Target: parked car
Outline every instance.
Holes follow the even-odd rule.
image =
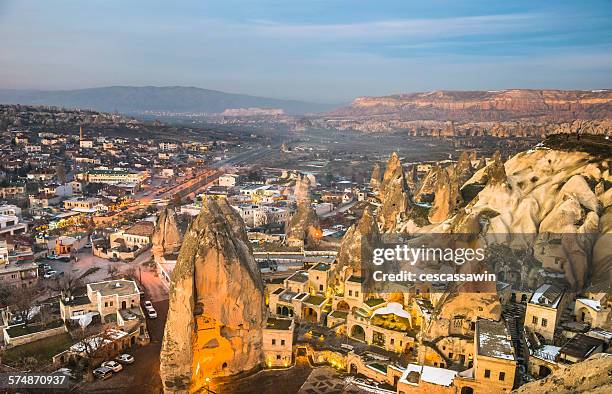
[[[112,377],[112,373],[113,373],[111,369],[106,367],[100,367],[93,370],[93,376],[101,380],[105,380],[111,377]]]
[[[154,319],[157,318],[157,312],[152,308],[147,308],[146,311],[147,311],[147,315],[150,319]]]
[[[49,279],[55,277],[57,275],[57,271],[53,270],[50,270],[46,272],[45,273],[43,276],[45,279]]]
[[[144,305],[146,309],[154,308],[153,307],[152,302],[150,300],[146,300],[145,302],[144,300]]]
[[[89,242],[85,244],[84,247],[85,248],[90,248],[92,247],[92,243]]]
[[[114,359],[118,362],[122,364],[132,364],[135,360],[133,356],[129,354],[122,354],[117,357]]]
[[[112,360],[101,363],[101,366],[104,367],[111,369],[114,372],[118,372],[122,371],[123,367],[121,364],[116,361]]]

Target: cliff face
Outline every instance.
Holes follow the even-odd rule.
[[[576,91],[515,89],[494,92],[476,91],[444,91],[404,94],[381,97],[362,97],[355,99],[351,106],[332,111],[330,116],[377,116],[405,120],[472,121],[507,121],[530,117],[549,121],[568,122],[577,118],[590,120],[612,118],[612,91]]]
[[[314,126],[325,128],[366,132],[387,132],[402,130],[413,136],[449,137],[454,136],[479,136],[488,135],[503,138],[522,136],[543,137],[550,134],[567,133],[609,134],[612,130],[612,90],[591,91],[531,90],[515,89],[491,92],[479,91],[444,91],[404,94],[380,97],[359,97],[350,106],[338,109],[329,113],[324,117],[312,120]]]
[[[233,374],[257,367],[263,361],[262,346],[262,331],[267,315],[264,299],[263,283],[256,263],[253,258],[242,220],[225,201],[205,201],[202,211],[190,226],[182,245],[172,279],[168,314],[160,359],[160,371],[165,393],[176,393],[197,390],[207,377]]]

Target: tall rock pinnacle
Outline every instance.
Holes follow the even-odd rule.
[[[398,223],[406,217],[410,210],[410,192],[407,186],[402,166],[396,153],[393,153],[389,160],[384,174],[380,192],[381,206],[378,208],[377,215],[380,226],[382,232],[388,232],[396,229]]]
[[[206,200],[201,212],[193,222],[185,236],[172,277],[168,315],[160,359],[160,372],[165,393],[183,393],[201,388],[206,378],[229,375],[255,368],[262,363],[262,329],[265,324],[267,313],[264,298],[263,282],[247,238],[241,218],[225,201]]]
[[[375,218],[369,208],[366,208],[360,220],[349,228],[347,232],[342,239],[338,256],[338,263],[336,267],[336,281],[339,285],[343,283],[346,278],[352,274],[360,275],[362,268],[362,256],[372,256],[373,250],[380,241],[380,236],[378,226]]]
[[[381,181],[381,170],[380,165],[379,163],[375,163],[373,167],[372,173],[369,186],[374,190],[378,190],[380,189]]]
[[[183,235],[178,224],[174,210],[168,207],[161,211],[161,212],[156,223],[155,230],[152,237],[152,253],[157,258],[166,254],[175,253],[179,251]]]

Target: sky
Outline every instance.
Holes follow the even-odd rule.
[[[438,90],[493,90],[511,88],[612,89],[612,1],[566,0],[447,1],[431,0],[187,0],[169,1],[147,0],[0,0],[0,88],[67,89],[121,85],[190,86],[271,97],[298,99],[324,103],[347,103],[356,97]]]

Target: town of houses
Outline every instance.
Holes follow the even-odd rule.
[[[557,370],[609,350],[612,338],[610,289],[589,288],[577,295],[548,283],[529,293],[500,283],[494,296],[501,308],[466,310],[450,317],[452,323],[433,337],[424,337],[440,301],[440,293],[428,288],[394,300],[372,297],[362,291],[362,279],[358,274],[334,275],[339,240],[370,203],[375,202],[370,185],[341,178],[322,183],[317,173],[273,168],[253,168],[225,162],[224,143],[163,141],[134,137],[111,138],[91,135],[82,126],[79,135],[21,130],[4,131],[0,169],[0,364],[7,368],[24,368],[32,357],[49,371],[69,367],[84,374],[124,353],[151,343],[150,322],[158,317],[147,281],[142,279],[142,269],[149,269],[155,285],[168,288],[178,253],[155,243],[163,212],[169,212],[183,235],[191,219],[199,213],[203,199],[226,198],[243,220],[265,282],[270,317],[264,332],[263,347],[268,368],[290,367],[299,352],[307,353],[316,364],[326,364],[357,378],[360,386],[398,393],[433,391],[439,393],[508,392],[522,383],[545,377]],[[317,246],[308,246],[287,234],[287,228],[304,200],[315,213],[320,226]],[[49,345],[47,354],[34,356],[31,349]],[[431,164],[421,163],[417,172],[426,173]]]

